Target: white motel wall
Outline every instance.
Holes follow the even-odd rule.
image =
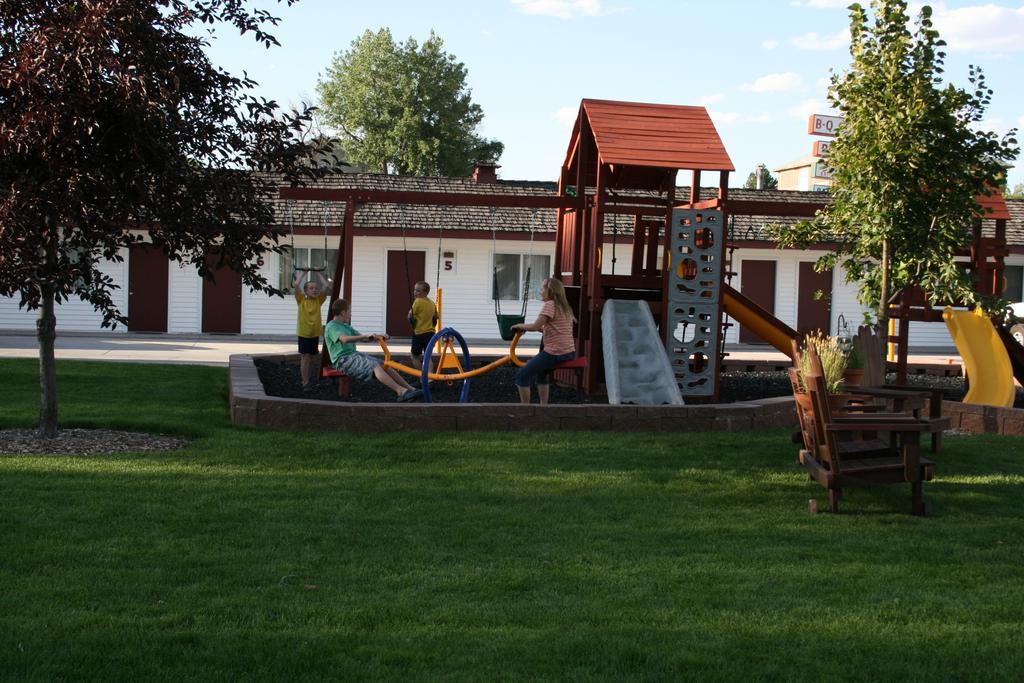
[[[443,289],[444,322],[470,339],[495,340],[498,336],[491,296],[493,259],[491,239],[454,239],[442,241],[442,250],[456,252],[454,271],[442,271],[439,284],[435,281],[438,242],[436,237],[408,237],[406,241],[407,249],[425,253],[426,278],[434,289]],[[384,331],[387,296],[387,251],[403,249],[401,237],[356,237],[354,241],[353,294],[353,323],[361,332]],[[793,327],[796,323],[799,264],[803,261],[814,262],[821,252],[765,249],[736,249],[733,269],[739,273],[731,285],[741,289],[744,259],[776,261],[775,316]],[[168,274],[168,334],[197,334],[201,332],[202,282],[193,269],[171,264]],[[280,298],[243,290],[241,305],[241,335],[294,335],[295,304],[290,297]],[[121,334],[128,332],[121,324],[114,330],[100,328],[101,316],[87,303],[72,299],[57,308],[58,332]],[[839,332],[838,317],[842,314],[853,332],[863,319],[863,308],[856,300],[856,287],[845,283],[838,270],[834,275],[831,314],[832,334]],[[0,331],[34,331],[36,312],[18,308],[18,298],[0,298]],[[910,343],[913,348],[952,348],[952,341],[943,323],[911,323]],[[103,269],[120,287],[113,295],[123,314],[127,312],[128,253],[122,262],[105,264]],[[530,240],[514,241],[498,241],[498,252],[530,254]],[[278,282],[279,256],[267,254],[262,273],[272,282]],[[631,246],[617,245],[616,252],[619,273],[627,268],[631,258]],[[323,248],[322,237],[296,236],[295,247]],[[551,241],[536,241],[532,253],[553,257],[554,245]],[[501,301],[503,313],[518,313],[522,301]],[[1024,265],[1024,254],[1009,256],[1006,265]],[[738,326],[730,327],[725,342],[738,342]],[[532,319],[541,303],[530,300],[526,318]],[[606,246],[604,272],[611,272],[611,249]]]

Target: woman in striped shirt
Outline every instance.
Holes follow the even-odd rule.
[[[566,297],[564,286],[558,279],[548,278],[541,284],[541,297],[544,302],[536,320],[529,324],[523,323],[514,325],[510,328],[515,331],[539,331],[543,333],[541,351],[517,372],[515,380],[522,404],[531,403],[531,386],[536,383],[540,404],[544,405],[548,404],[549,394],[548,374],[553,367],[560,363],[571,360],[575,357],[575,348],[573,332],[575,317]]]

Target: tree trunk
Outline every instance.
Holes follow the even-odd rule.
[[[888,319],[888,313],[890,293],[890,241],[886,237],[883,241],[883,248],[881,262],[881,269],[880,296],[878,312],[878,328],[883,359],[888,358],[888,336],[889,332]]]
[[[37,337],[39,345],[40,416],[39,435],[45,438],[53,438],[57,435],[58,413],[57,388],[54,346],[55,348],[55,335],[54,292],[52,285],[47,284],[42,286],[42,298],[40,312],[37,321]]]

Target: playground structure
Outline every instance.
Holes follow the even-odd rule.
[[[642,300],[648,303],[666,349],[674,379],[687,403],[717,400],[728,315],[788,356],[798,333],[725,283],[733,274],[727,258],[729,216],[742,215],[765,217],[813,217],[826,201],[729,200],[728,179],[734,167],[704,107],[582,100],[559,175],[557,196],[324,188],[280,188],[281,199],[346,203],[330,300],[352,296],[354,213],[366,204],[379,203],[454,206],[543,208],[557,210],[553,275],[561,279],[578,318],[576,337],[577,359],[572,368],[554,371],[556,380],[573,381],[580,370],[579,388],[592,395],[604,391],[606,374],[601,315],[608,300]],[[996,225],[995,236],[982,236],[980,219],[975,227],[969,266],[983,295],[1001,293],[1007,210],[1000,195],[978,199]],[[900,327],[890,335],[897,373],[902,381],[906,374],[909,322],[917,320],[941,321],[941,312],[900,299],[889,311]],[[632,219],[632,258],[626,273],[605,272],[607,223],[614,227],[621,218]],[[451,333],[444,342],[454,363],[436,369],[456,368],[446,379],[463,380],[515,360],[515,338],[509,355],[476,371],[460,366]],[[693,179],[687,197],[675,197],[677,172],[688,171]],[[717,174],[717,191],[702,197],[701,179],[704,174]],[[391,360],[384,348],[389,365],[414,376],[424,373]],[[614,263],[615,239],[610,240]]]

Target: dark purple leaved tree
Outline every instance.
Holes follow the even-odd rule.
[[[257,270],[260,254],[280,250],[270,198],[279,179],[299,184],[325,171],[308,160],[327,158],[309,138],[310,110],[282,112],[276,103],[252,95],[253,80],[232,76],[208,61],[203,30],[226,25],[269,47],[278,43],[266,30],[279,20],[238,0],[4,0],[0,5],[0,295],[20,297],[20,306],[39,311],[37,326],[40,358],[40,434],[55,436],[58,412],[54,356],[55,306],[73,296],[89,302],[102,314],[104,327],[126,322],[111,296],[116,284],[99,267],[104,260],[121,260],[121,250],[146,236],[173,260],[193,264],[201,275],[208,276],[207,253],[217,252],[221,262],[241,272],[244,284],[255,290],[278,293]]]

